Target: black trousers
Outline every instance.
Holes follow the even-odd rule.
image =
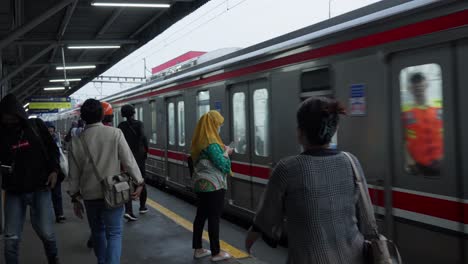
[[[212,192],[201,192],[197,194],[199,201],[197,212],[193,225],[193,249],[202,249],[202,236],[205,223],[206,219],[208,219],[208,231],[210,243],[210,249],[213,256],[220,253],[219,230],[220,223],[220,219],[222,212],[224,203],[225,189]]]
[[[140,209],[142,209],[146,207],[147,196],[147,192],[146,185],[145,186],[144,184],[143,189],[139,198],[140,204]],[[137,161],[139,168],[143,178],[145,178],[146,170],[146,165],[145,160],[141,160],[143,161]],[[132,201],[131,199],[129,202],[125,204],[125,212],[129,214],[133,214],[133,210]]]

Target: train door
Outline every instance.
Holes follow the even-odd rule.
[[[186,150],[185,123],[185,104],[182,96],[168,98],[166,101],[167,115],[167,179],[168,183],[180,187],[186,188],[187,186],[186,177],[188,177],[185,166],[184,166],[186,158],[185,154]]]
[[[229,90],[230,95],[231,131],[231,137],[234,147],[234,151],[232,157],[232,169],[235,174],[231,180],[230,197],[230,204],[251,211],[255,210],[263,192],[264,185],[269,177],[271,158],[270,135],[270,98],[267,79],[258,80],[240,83],[232,85]]]
[[[458,170],[456,132],[456,110],[454,72],[453,49],[451,45],[440,45],[440,46],[408,51],[395,54],[391,57],[391,72],[393,139],[393,163],[392,192],[393,226],[395,238],[401,249],[406,263],[417,263],[421,255],[426,256],[430,263],[462,263],[461,258],[462,251],[460,242],[462,238],[456,234],[463,231],[463,222],[460,218],[463,214],[463,206],[461,206],[458,188],[460,174]]]

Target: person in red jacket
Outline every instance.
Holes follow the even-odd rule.
[[[413,162],[411,169],[414,173],[421,174],[428,176],[435,176],[440,174],[441,163],[443,156],[443,122],[442,117],[443,111],[440,103],[432,104],[428,102],[427,95],[428,84],[425,75],[419,72],[411,75],[409,79],[409,89],[414,99],[414,104],[409,106],[405,106],[403,110],[403,118],[405,130],[406,147],[409,155]]]

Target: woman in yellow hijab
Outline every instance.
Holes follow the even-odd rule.
[[[224,203],[224,197],[227,186],[227,175],[231,173],[231,163],[228,155],[232,153],[232,149],[224,145],[219,135],[219,130],[225,120],[219,112],[212,110],[202,116],[197,124],[192,141],[191,148],[191,154],[194,165],[194,189],[199,199],[199,204],[197,210],[197,214],[193,224],[193,240],[194,258],[200,258],[211,255],[213,261],[221,261],[231,257],[229,254],[220,250],[219,235],[219,223]],[[206,219],[208,219],[208,229],[211,251],[202,247],[202,239],[203,229]]]

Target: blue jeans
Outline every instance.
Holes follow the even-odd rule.
[[[91,229],[93,242],[94,246],[93,247],[95,254],[98,260],[98,264],[119,264],[121,255],[122,242],[123,224],[124,206],[112,209],[107,209],[103,200],[87,200],[85,204],[89,225]]]
[[[43,243],[48,260],[52,262],[57,255],[57,244],[53,227],[54,227],[52,203],[51,202],[51,193],[48,191],[37,191],[39,192],[27,193],[16,193],[6,192],[5,199],[5,233],[4,237],[5,255],[6,264],[18,264],[19,246],[22,236],[23,226],[25,219],[27,206],[30,205],[30,216],[32,225],[35,231]]]
[[[56,219],[57,218],[64,215],[62,197],[62,193],[61,182],[57,182],[56,186],[52,189],[52,200]]]

